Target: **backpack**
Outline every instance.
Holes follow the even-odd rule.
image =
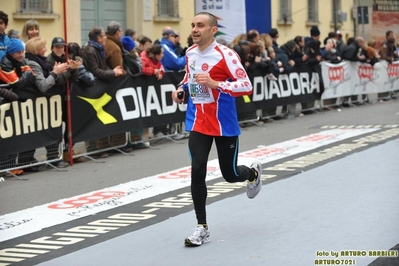
[[[123,66],[127,73],[131,75],[136,76],[139,74],[141,74],[142,67],[140,57],[136,58],[131,55],[125,50],[124,49],[123,60]]]

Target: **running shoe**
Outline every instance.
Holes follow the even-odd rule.
[[[210,233],[207,227],[204,227],[204,225],[197,225],[192,235],[186,238],[184,242],[184,245],[189,247],[192,246],[199,246],[210,241]]]
[[[262,175],[262,166],[260,162],[256,161],[249,167],[252,169],[256,171],[257,173],[257,178],[253,181],[247,181],[247,194],[248,198],[252,199],[255,198],[260,191],[262,187],[261,177]]]

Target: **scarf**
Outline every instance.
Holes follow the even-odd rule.
[[[65,55],[64,53],[61,57],[57,56],[52,50],[51,56],[55,59],[56,62],[65,63],[66,61]]]
[[[6,54],[7,60],[8,58],[14,67],[14,69],[18,77],[21,77],[22,73],[21,67],[22,65],[22,63],[15,59],[7,52]]]
[[[42,68],[44,77],[47,78],[50,74],[51,70],[52,72],[53,67],[51,64],[46,61],[46,57],[38,55],[35,55],[31,53],[25,53],[25,57],[30,60],[37,62],[41,67]]]
[[[105,50],[103,46],[97,42],[92,40],[89,40],[88,43],[96,49],[100,54],[103,59],[105,59]]]

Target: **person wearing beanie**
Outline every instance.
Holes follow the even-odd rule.
[[[311,37],[315,39],[319,39],[320,37],[320,32],[317,26],[312,26],[310,32]]]
[[[129,36],[125,36],[121,38],[121,40],[122,44],[125,51],[124,50],[124,54],[123,61],[125,70],[126,69],[127,73],[135,75],[141,73],[142,69],[142,62],[139,54],[135,48],[135,43],[133,39]]]
[[[13,38],[9,40],[7,50],[5,55],[2,59],[0,63],[1,70],[0,73],[0,78],[3,84],[10,84],[14,92],[18,94],[18,91],[23,89],[23,88],[30,79],[32,75],[33,71],[27,64],[24,54],[24,46],[21,40]]]
[[[135,47],[135,43],[133,39],[129,36],[125,36],[121,38],[122,46],[123,44],[124,49],[130,53]]]
[[[24,46],[21,40],[13,38],[9,40],[6,52],[0,62],[0,83],[9,85],[9,88],[0,88],[0,96],[3,97],[5,102],[18,101],[26,101],[27,98],[23,96],[23,91],[30,86],[34,86],[34,80],[35,80],[32,69],[27,64],[24,52]],[[17,154],[11,154],[0,158],[0,160],[6,168],[12,168],[16,167],[16,160]],[[19,155],[18,163],[25,165],[35,161],[33,155],[35,151],[34,149],[28,156],[24,156],[24,152]],[[38,166],[34,166],[23,169],[16,169],[10,171],[12,175],[21,175],[24,171],[29,172],[38,172]],[[22,161],[25,160],[25,163]]]

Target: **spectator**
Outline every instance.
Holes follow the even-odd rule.
[[[6,102],[17,101],[15,100],[24,101],[27,100],[18,96],[18,93],[25,88],[25,86],[33,85],[34,78],[32,69],[28,66],[26,61],[24,58],[24,44],[18,39],[13,38],[9,40],[6,53],[1,60],[0,65],[0,83],[5,84],[9,84],[11,88],[0,88],[0,97],[3,97]],[[11,154],[0,158],[0,169],[11,168],[16,167],[16,162],[17,154]],[[30,155],[30,158],[23,158],[24,153],[21,154],[19,163],[20,165],[24,164],[23,159],[25,159],[26,164],[37,161],[33,158],[34,149],[33,152],[24,154]],[[23,174],[24,170],[19,169],[9,171],[14,175],[18,175]],[[30,167],[25,169],[27,172],[38,171],[38,167]]]
[[[276,54],[272,45],[267,48],[268,50],[268,54],[270,59],[269,64],[270,62],[270,67],[273,75],[277,78],[278,78],[279,74],[284,72],[284,70],[283,65],[281,61],[276,60]]]
[[[143,63],[143,74],[149,76],[155,76],[157,80],[161,80],[165,73],[165,72],[161,62],[162,58],[164,54],[162,46],[158,45],[154,45],[148,48],[147,49],[147,50],[142,52],[140,56]]]
[[[135,43],[135,47],[139,46],[138,45],[138,43],[136,31],[130,28],[129,28],[125,30],[124,35],[124,36],[128,36],[132,38]]]
[[[12,29],[10,29],[7,34],[10,39],[13,38],[15,38],[20,39],[21,37],[21,35],[19,31]]]
[[[140,74],[142,71],[142,63],[139,55],[135,48],[135,41],[129,36],[123,36],[121,40],[124,50],[124,60],[123,58],[125,68],[127,72],[133,75]]]
[[[175,52],[176,44],[176,33],[172,30],[166,30],[163,35],[161,42],[164,52],[164,56],[162,59],[162,65],[164,66],[165,70],[166,71],[171,70],[176,71],[184,69],[186,63],[186,59],[185,56],[177,56]]]
[[[264,50],[263,51],[265,57],[268,57],[267,51],[268,47],[272,46],[273,42],[272,38],[268,34],[264,33],[262,34],[260,34],[260,41],[264,42],[263,43]]]
[[[74,64],[69,65],[65,62],[57,62],[53,65],[50,64],[45,56],[46,48],[46,43],[44,39],[40,37],[34,37],[26,42],[26,51],[25,55],[28,60],[28,64],[32,69],[35,75],[35,83],[36,87],[39,91],[44,92],[52,88],[56,85],[65,85],[65,80],[60,76],[67,71],[70,66],[75,69],[78,67]],[[53,160],[58,158],[58,143],[46,146],[47,152],[47,160]],[[60,168],[68,167],[68,163],[62,160],[61,160],[50,163],[53,165]],[[65,113],[65,110],[62,111]]]
[[[184,56],[183,51],[183,47],[181,45],[180,40],[180,36],[178,32],[176,30],[175,33],[175,52],[177,56]]]
[[[239,44],[241,41],[245,41],[247,37],[246,34],[242,33],[244,34],[240,34],[235,37],[229,45],[230,48],[236,50],[235,47],[235,46],[239,46]]]
[[[165,26],[162,30],[162,36],[164,36],[165,32],[172,29],[171,28],[170,26]],[[154,44],[161,44],[161,42],[163,38],[163,37],[159,38],[154,41]]]
[[[192,35],[190,34],[187,39],[187,42],[188,46],[186,46],[183,50],[181,54],[181,56],[185,56],[187,49],[193,45],[194,44],[193,41]],[[226,44],[227,46],[227,41]]]
[[[381,47],[379,51],[380,58],[387,61],[388,63],[392,63],[394,61],[398,58],[398,54],[396,50],[394,34],[393,35],[393,31],[390,30],[386,32],[386,40],[383,42]]]
[[[277,80],[277,78],[273,75],[272,70],[272,69],[269,62],[271,58],[266,58],[262,55],[264,55],[261,51],[262,47],[258,43],[252,42],[248,42],[248,46],[250,50],[247,66],[246,68],[249,73],[258,70],[262,72],[261,76],[262,75],[266,75],[270,80]]]
[[[141,55],[142,51],[144,51],[152,45],[152,40],[149,38],[145,36],[142,36],[139,41],[139,47],[136,48],[138,54]]]
[[[319,40],[320,38],[320,31],[317,26],[312,26],[310,30],[310,37],[306,37],[305,40],[305,47],[307,43],[313,40]]]
[[[87,68],[93,74],[95,78],[102,80],[108,81],[112,80],[121,75],[123,75],[123,70],[121,66],[118,66],[112,69],[106,65],[105,60],[105,51],[104,47],[107,36],[105,34],[103,29],[99,27],[95,27],[88,33],[89,40],[83,51],[83,58]]]
[[[248,46],[248,42],[246,41],[247,35],[245,34],[240,34],[236,36],[230,44],[229,47],[235,51],[239,56],[241,60],[241,62],[244,67],[248,67],[249,63],[248,59],[250,51],[250,49]]]
[[[293,41],[289,41],[281,46],[280,45],[280,50],[281,50],[287,55],[288,59],[288,66],[289,64],[292,68],[295,64],[294,57],[294,52],[295,52],[297,48],[296,47],[296,43]]]
[[[338,31],[336,32],[336,36],[335,38],[337,42],[336,43],[336,48],[339,55],[342,55],[343,52],[347,45],[347,43],[346,45],[342,38],[342,35],[340,31]]]
[[[317,26],[312,26],[310,33],[311,37],[306,40],[305,41],[304,53],[307,57],[307,61],[306,62],[311,65],[315,65],[319,63],[322,59],[321,51],[320,50],[320,46],[321,44],[319,40],[320,36],[320,32]]]
[[[343,59],[351,61],[355,61],[366,62],[367,60],[365,55],[364,46],[364,39],[361,37],[357,37],[356,39],[347,46],[343,52],[342,56],[342,60]]]
[[[292,55],[292,58],[291,58],[295,63],[296,64],[301,64],[306,62],[307,60],[307,56],[308,55],[304,54],[304,44],[305,42],[303,37],[301,36],[296,36],[294,39],[295,44],[295,49]]]
[[[108,66],[112,69],[119,67],[122,69],[124,74],[125,74],[123,67],[123,46],[120,40],[122,37],[123,31],[122,27],[120,23],[115,21],[112,21],[108,24],[106,33],[107,37],[105,41],[105,61]]]
[[[95,82],[95,80],[94,76],[90,71],[86,70],[86,69],[83,58],[82,57],[82,50],[78,43],[73,42],[69,42],[71,43],[68,43],[67,48],[69,59],[80,62],[81,63],[78,68],[78,76],[76,80],[73,79],[70,81],[75,82],[82,82],[85,86],[90,87],[94,86]]]
[[[7,51],[7,47],[10,40],[10,38],[6,35],[5,31],[8,25],[8,15],[2,11],[0,11],[0,61],[6,53]]]
[[[372,65],[373,65],[378,62],[380,57],[378,53],[377,53],[375,49],[376,45],[376,41],[374,39],[370,39],[372,40],[369,40],[367,46],[364,47],[365,52],[367,60],[367,64],[368,63]]]
[[[322,55],[323,59],[331,62],[332,63],[337,63],[341,62],[341,58],[338,53],[336,49],[336,40],[332,38],[325,40],[324,54]]]
[[[107,66],[105,59],[105,51],[104,47],[107,36],[105,35],[104,30],[100,27],[94,27],[88,34],[89,39],[88,43],[85,47],[83,53],[83,58],[87,65],[87,69],[93,74],[95,78],[106,81],[110,81],[115,79],[115,78],[124,74],[124,72],[121,66],[117,66],[113,69]],[[97,139],[96,145],[92,140],[88,141],[87,151],[90,151],[95,148],[95,146],[99,149],[102,149],[108,147],[108,137]],[[109,154],[105,152],[97,154],[100,158],[105,158],[109,156]]]
[[[105,59],[106,63],[110,68],[114,68],[119,66],[123,70],[123,74],[127,74],[123,67],[124,63],[124,49],[121,40],[123,34],[123,30],[121,24],[116,21],[111,21],[107,27],[107,36],[105,46]],[[126,142],[126,134],[117,134],[110,137],[111,146],[118,146]],[[120,149],[124,152],[128,152],[132,151],[132,147],[131,149],[128,145]],[[134,72],[133,74],[137,74],[137,71]],[[132,65],[128,67],[133,67]]]
[[[74,80],[78,78],[79,73],[77,69],[81,64],[81,62],[72,60],[67,60],[65,56],[65,50],[66,44],[64,40],[60,37],[56,37],[52,39],[51,49],[51,53],[47,57],[46,61],[53,66],[57,63],[68,63],[69,67],[66,71],[60,74],[57,79],[58,79],[57,83],[62,85],[63,90],[61,91],[64,96],[66,95],[66,84],[69,79]],[[67,124],[67,104],[65,100],[67,97],[63,97],[64,101],[63,100],[62,113],[62,119],[65,124]],[[66,130],[64,134],[64,138],[66,145],[68,142],[68,130]],[[68,149],[65,145],[64,154],[64,158],[69,158]],[[54,144],[48,147],[49,150],[57,149],[58,144]],[[60,162],[59,165],[63,165],[63,162]]]
[[[254,29],[252,29],[248,31],[247,36],[247,41],[251,42],[255,42],[256,43],[260,40],[260,36],[258,31]]]
[[[279,37],[279,33],[277,29],[275,28],[271,28],[269,32],[269,35],[272,39],[272,45],[275,52],[277,52],[277,50],[279,47],[278,43],[277,45],[277,40]]]
[[[30,19],[32,20],[27,20],[24,25],[21,35],[21,39],[26,43],[29,39],[36,37],[38,37],[40,32],[39,31],[39,24],[36,20]]]

